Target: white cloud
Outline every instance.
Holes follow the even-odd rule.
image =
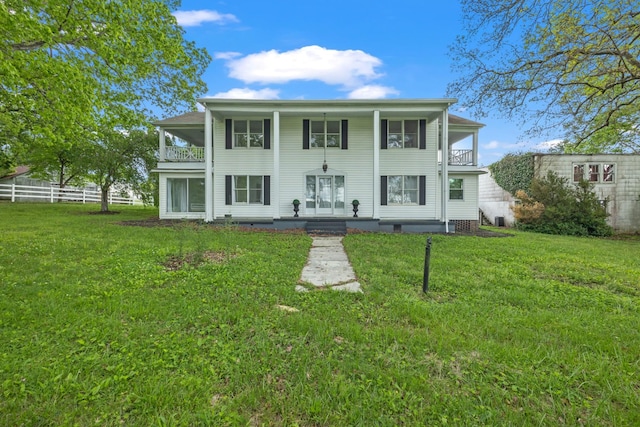
[[[499,148],[501,144],[498,141],[494,140],[486,144],[483,144],[482,147],[489,150]]]
[[[225,92],[220,92],[212,96],[214,98],[239,99],[279,99],[279,90],[272,89],[266,88],[258,90],[255,90],[247,88],[235,88]]]
[[[364,83],[382,77],[375,69],[383,64],[381,60],[360,50],[335,50],[313,45],[283,52],[273,50],[250,54],[241,58],[228,60],[227,65],[230,70],[229,76],[240,80],[246,83],[259,83],[264,84],[285,83],[295,80],[317,80],[332,85],[340,85],[346,88],[356,88]]]
[[[535,147],[536,149],[543,150],[547,150],[555,148],[561,144],[563,143],[563,139],[554,139],[552,140],[546,141],[538,143]]]
[[[349,99],[378,99],[385,98],[390,95],[396,95],[400,93],[393,88],[379,85],[365,85],[354,90],[349,93],[348,96]]]
[[[214,59],[228,60],[241,56],[242,54],[238,52],[217,52],[215,53],[214,54]]]
[[[232,14],[222,14],[213,10],[193,10],[189,11],[177,11],[172,14],[177,20],[178,24],[184,27],[188,27],[199,26],[203,23],[207,22],[211,22],[222,25],[231,22],[238,22],[238,19]]]

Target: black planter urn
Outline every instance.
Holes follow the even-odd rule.
[[[356,200],[355,199],[352,203],[353,209],[354,214],[353,217],[358,217],[357,213],[358,211],[359,202]]]

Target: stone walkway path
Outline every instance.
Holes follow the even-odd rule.
[[[303,269],[300,280],[303,283],[312,285],[317,288],[322,289],[328,289],[362,293],[361,287],[350,264],[342,243],[342,237],[333,237],[315,236],[313,240],[307,263]],[[298,285],[296,291],[303,292],[310,291],[309,287]]]

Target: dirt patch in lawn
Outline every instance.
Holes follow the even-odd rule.
[[[166,261],[162,263],[167,271],[176,271],[181,269],[188,265],[195,268],[207,263],[213,263],[220,264],[228,260],[237,256],[236,254],[232,254],[222,251],[205,251],[198,253],[194,252],[186,254],[182,256],[174,255],[168,257]]]
[[[466,236],[489,237],[513,237],[513,234],[506,233],[483,229],[479,229],[476,231],[469,232],[459,231],[461,232],[456,231],[452,236]]]

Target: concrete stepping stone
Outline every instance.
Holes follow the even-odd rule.
[[[342,236],[315,236],[309,254],[307,263],[303,269],[301,276],[300,281],[304,283],[308,283],[319,288],[328,288],[350,292],[362,292],[360,285],[350,264],[342,243]],[[303,286],[298,285],[295,290],[301,292],[309,290]]]

